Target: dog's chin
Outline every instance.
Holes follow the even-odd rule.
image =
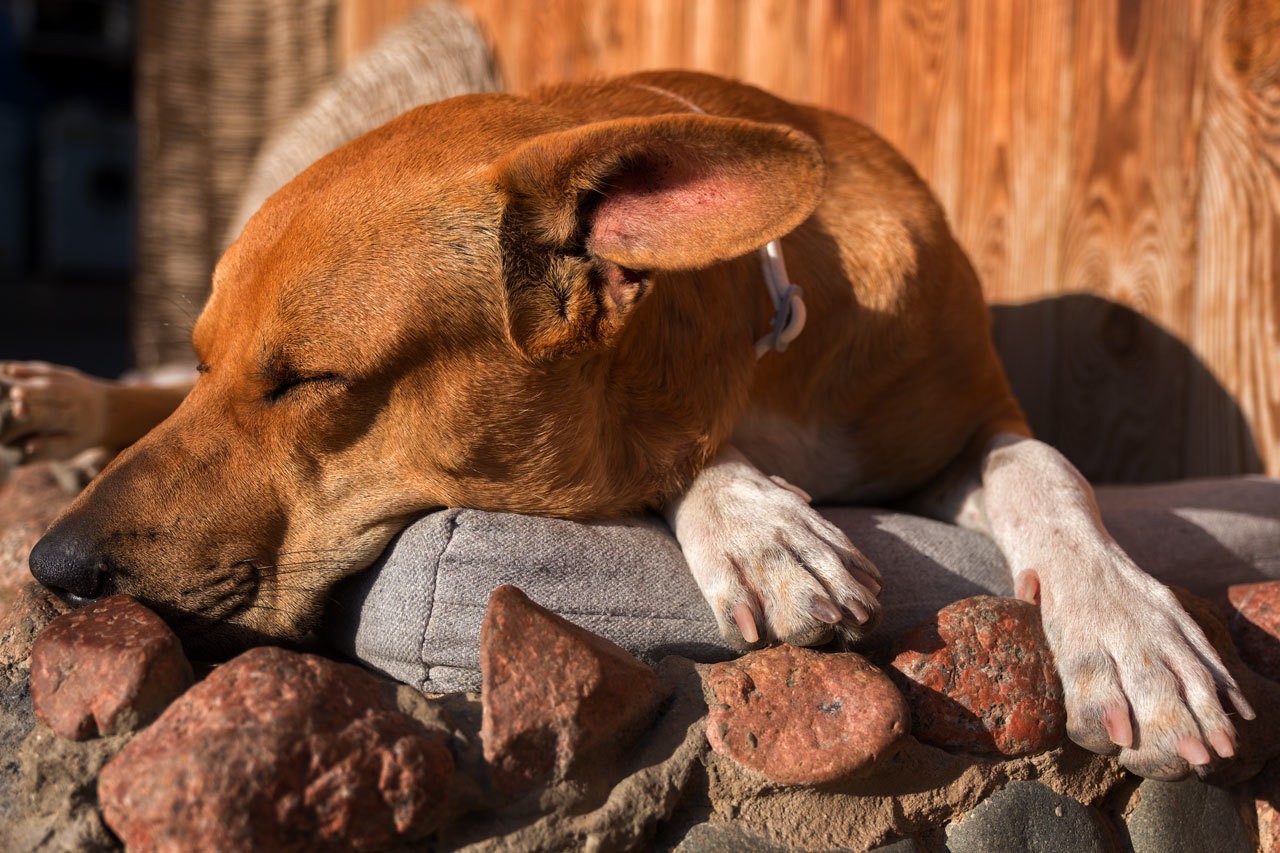
[[[152,608],[160,615],[180,639],[185,653],[192,660],[206,662],[219,662],[227,660],[251,648],[262,646],[275,646],[297,651],[315,651],[322,646],[308,623],[285,630],[267,629],[152,603]]]

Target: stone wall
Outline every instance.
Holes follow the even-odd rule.
[[[264,646],[215,667],[190,665],[164,621],[132,599],[119,595],[69,613],[24,576],[19,544],[0,565],[0,849],[426,850],[867,850],[1280,850],[1280,682],[1280,581],[1235,588],[1221,604],[1183,595],[1183,602],[1213,640],[1260,716],[1240,722],[1240,756],[1184,781],[1143,780],[1066,740],[1061,696],[1034,606],[980,596],[951,605],[874,661],[849,652],[774,647],[711,666],[673,656],[652,669],[612,644],[541,608],[512,586],[494,591],[481,639],[482,693],[429,696],[334,658]],[[1,497],[0,528],[12,531],[66,500],[67,493],[37,469],[24,469]]]

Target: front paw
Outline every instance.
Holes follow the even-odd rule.
[[[1226,759],[1236,755],[1236,731],[1224,707],[1224,696],[1245,719],[1254,719],[1253,711],[1202,630],[1178,602],[1170,590],[1129,565],[1107,577],[1107,582],[1063,590],[1043,589],[1044,625],[1056,658],[1066,698],[1069,737],[1080,745],[1097,753],[1116,754],[1123,766],[1143,777],[1170,781],[1208,770],[1216,757]]]
[[[852,643],[866,635],[879,621],[881,577],[875,566],[851,544],[845,534],[810,507],[803,492],[753,471],[721,480],[713,492],[687,495],[679,513],[679,539],[692,572],[713,611],[723,636],[736,647],[749,647],[772,640],[803,646],[823,644],[837,635]]]

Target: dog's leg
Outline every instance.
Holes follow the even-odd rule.
[[[876,597],[882,585],[879,571],[849,541],[842,532],[810,507],[808,496],[800,489],[761,472],[737,449],[726,445],[684,494],[664,508],[666,517],[680,543],[695,580],[711,606],[723,635],[736,646],[774,639],[801,645],[824,643],[838,633],[855,640],[874,627],[880,609]]]
[[[71,368],[37,362],[0,362],[0,446],[18,448],[23,462],[67,459],[89,448],[102,447],[114,452],[135,441],[170,414],[186,395],[187,386],[129,385],[91,377]]]
[[[1235,753],[1235,732],[1219,697],[1224,694],[1247,720],[1254,714],[1202,631],[1177,602],[1170,590],[1139,569],[1105,529],[1090,485],[1058,451],[1033,439],[1005,433],[995,436],[981,453],[979,465],[961,466],[911,507],[985,533],[999,545],[1011,569],[1017,597],[1040,604],[1045,631],[1062,679],[1068,714],[1068,733],[1075,742],[1097,753],[1119,753],[1123,765],[1145,777],[1175,779],[1211,761],[1210,749],[1226,759]]]

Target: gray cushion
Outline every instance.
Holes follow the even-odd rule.
[[[639,517],[616,522],[586,524],[509,514],[452,509],[426,515],[403,532],[374,567],[340,586],[326,624],[326,638],[347,653],[400,680],[432,693],[479,688],[479,632],[490,592],[504,582],[518,586],[535,601],[652,662],[672,653],[706,661],[734,655],[720,640],[714,621],[686,568],[677,544],[660,518]],[[1280,479],[1241,477],[1099,488],[1099,501],[1111,531],[1140,565],[1161,579],[1210,596],[1231,584],[1280,577]],[[984,536],[934,521],[883,509],[835,507],[822,509],[886,574],[883,624],[867,643],[872,653],[951,602],[974,594],[1010,595],[1011,584],[998,551]]]

